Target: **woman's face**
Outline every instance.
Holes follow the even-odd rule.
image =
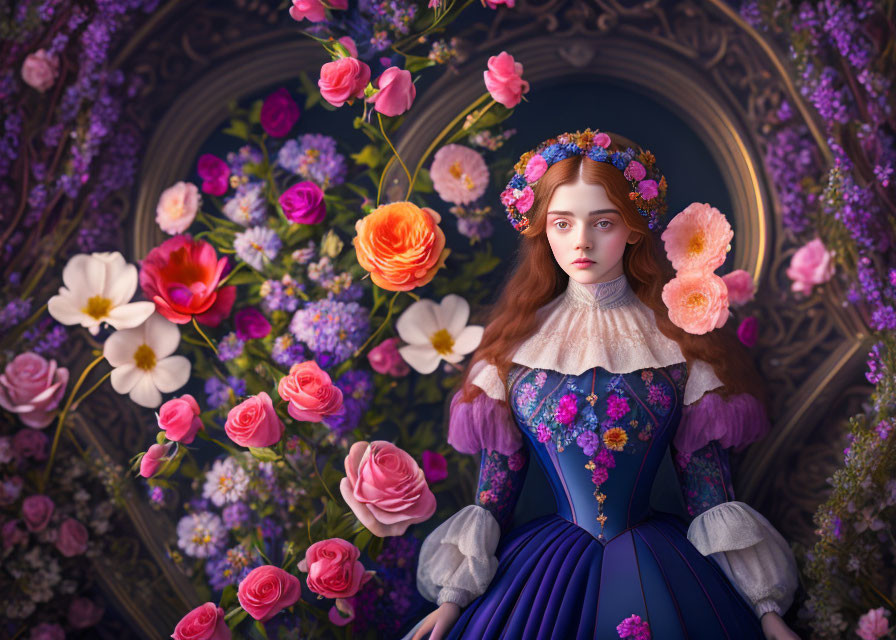
[[[626,226],[618,209],[610,200],[603,185],[588,184],[578,178],[576,182],[560,185],[555,189],[547,208],[546,234],[555,259],[562,270],[579,283],[591,284],[613,280],[623,274],[622,258],[627,243],[635,243],[640,234]]]

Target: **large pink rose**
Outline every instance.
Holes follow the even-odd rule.
[[[269,565],[264,565],[251,571],[238,586],[237,597],[240,604],[248,613],[251,617],[262,622],[268,621],[285,608],[290,607],[298,601],[301,589],[300,582],[298,578],[277,567]]]
[[[373,534],[381,537],[403,535],[410,525],[425,521],[432,516],[436,508],[436,500],[425,479],[424,472],[409,454],[387,441],[361,442],[353,444],[345,461],[346,478],[341,479],[340,488],[343,497],[356,516]]]
[[[215,328],[229,315],[235,300],[236,290],[234,286],[218,287],[223,272],[227,265],[227,258],[219,259],[212,245],[202,240],[194,240],[188,235],[177,235],[163,242],[160,246],[153,248],[142,262],[140,274],[140,284],[145,296],[155,302],[157,311],[169,320],[177,324],[186,324],[195,316],[197,321]]]
[[[67,619],[70,625],[76,629],[85,629],[96,625],[101,619],[104,613],[105,609],[101,606],[86,598],[80,597],[74,599],[70,604],[67,615]]]
[[[380,76],[377,82],[379,91],[368,99],[368,102],[374,103],[375,110],[387,116],[397,116],[409,110],[416,98],[416,89],[410,72],[394,66],[385,70]]]
[[[786,272],[787,276],[793,280],[792,287],[793,292],[809,294],[814,286],[826,282],[831,279],[834,271],[832,256],[820,239],[816,238],[797,250],[793,255],[789,266]]]
[[[373,573],[365,572],[363,564],[359,561],[360,551],[355,545],[340,538],[333,538],[314,543],[308,548],[304,559],[299,563],[298,570],[308,573],[307,582],[309,590],[326,598],[347,598],[355,595],[361,587],[372,577]]]
[[[523,65],[515,61],[509,53],[502,51],[499,55],[490,57],[487,64],[488,70],[484,72],[484,79],[486,87],[494,100],[509,108],[515,107],[521,100],[523,94],[529,92],[529,82],[522,80]]]
[[[401,356],[398,350],[398,346],[401,340],[397,337],[393,337],[385,340],[368,352],[368,360],[371,366],[376,372],[394,377],[401,377],[405,376],[410,372],[410,368]]]
[[[292,6],[289,10],[289,14],[294,20],[299,21],[306,19],[312,22],[319,22],[324,20],[326,16],[324,7],[320,0],[292,0]]]
[[[58,74],[58,58],[47,53],[45,49],[41,49],[28,55],[23,64],[21,71],[22,77],[26,84],[40,92],[44,92],[54,84]]]
[[[288,134],[299,118],[300,112],[298,105],[285,87],[281,87],[264,99],[260,115],[260,123],[265,132],[272,137],[282,137]]]
[[[33,495],[28,497],[23,501],[22,508],[22,517],[28,530],[32,532],[39,532],[46,528],[53,514],[55,507],[54,503],[48,496],[42,495]]]
[[[727,288],[720,277],[711,273],[688,272],[680,274],[664,285],[661,296],[668,309],[669,319],[677,326],[692,334],[701,335],[723,326],[729,317],[729,306]]]
[[[250,447],[266,447],[276,444],[284,434],[285,426],[276,413],[270,397],[266,392],[262,391],[258,395],[250,397],[231,409],[228,413],[225,425],[225,431],[230,439],[241,446]]]
[[[355,58],[345,57],[325,64],[321,68],[320,77],[318,84],[322,97],[335,107],[340,107],[346,102],[362,96],[370,79],[371,71],[367,64]]]
[[[203,425],[199,417],[200,407],[191,394],[185,394],[180,397],[169,400],[160,407],[157,417],[159,428],[165,431],[167,439],[185,444],[191,444],[196,435]]]
[[[26,352],[15,357],[6,367],[0,378],[0,406],[9,411],[18,414],[25,425],[39,429],[46,427],[53,419],[53,413],[64,395],[69,375],[68,369],[57,366],[55,360],[48,361],[41,356],[32,352]]]
[[[743,270],[735,270],[728,274],[721,276],[727,287],[730,304],[734,306],[740,306],[745,304],[752,300],[755,294],[755,285],[752,276],[747,272]]]
[[[78,521],[72,518],[68,518],[60,525],[55,545],[58,551],[65,557],[73,557],[82,554],[87,550],[88,538],[88,533],[86,528]]]
[[[341,414],[344,410],[342,391],[332,383],[330,376],[313,361],[306,361],[292,366],[288,375],[281,379],[278,385],[278,391],[281,398],[289,403],[288,412],[296,420],[312,422],[321,422],[324,417]]]
[[[231,640],[232,634],[224,619],[224,610],[213,603],[208,602],[192,610],[177,624],[171,637],[175,640]]]

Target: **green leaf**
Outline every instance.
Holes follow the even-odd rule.
[[[229,585],[224,588],[219,606],[224,609],[227,610],[233,605],[237,604],[237,589],[236,585]]]
[[[268,635],[265,628],[263,623],[257,620],[254,624],[254,629],[263,639],[268,640]]]
[[[166,432],[162,430],[157,434],[156,441],[159,444],[164,444],[164,443],[166,439]]]
[[[257,100],[251,104],[248,119],[249,117],[249,123],[254,124],[260,124],[260,116],[263,104],[263,100]]]
[[[427,57],[407,55],[405,61],[405,69],[413,74],[424,69],[437,64],[434,60],[432,60]]]
[[[244,121],[235,119],[231,119],[229,128],[225,129],[223,132],[227,134],[247,141],[249,137],[249,125]]]
[[[371,144],[367,144],[359,153],[351,154],[351,158],[358,164],[367,166],[371,168],[375,168],[383,162],[383,158],[380,148]]]
[[[254,447],[249,447],[250,453],[257,459],[263,462],[271,462],[281,459],[278,453],[269,447],[258,448]]]
[[[362,552],[371,541],[373,536],[370,531],[366,529],[363,529],[355,536],[354,543]]]

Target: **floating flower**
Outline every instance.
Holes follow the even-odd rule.
[[[33,429],[43,429],[52,422],[55,410],[62,399],[69,379],[69,371],[63,367],[58,367],[55,360],[47,360],[36,353],[27,352],[18,355],[7,364],[0,378],[0,406],[14,414],[18,414],[24,424]]]
[[[467,204],[482,196],[487,188],[489,179],[489,172],[484,160],[480,154],[474,150],[458,144],[449,144],[440,148],[435,154],[430,172],[434,188],[442,199],[453,204]]]
[[[265,266],[275,259],[282,245],[282,241],[272,228],[265,226],[256,226],[235,235],[234,242],[234,248],[238,257],[258,271],[262,271]]]
[[[751,301],[755,294],[755,285],[752,276],[747,272],[743,270],[736,270],[721,277],[727,286],[729,301],[732,306],[741,306]]]
[[[170,235],[174,235],[185,232],[195,219],[201,202],[201,196],[197,187],[191,183],[179,181],[167,189],[161,195],[156,210],[156,221],[162,231]]]
[[[386,69],[377,80],[378,91],[366,100],[373,103],[376,111],[390,117],[397,116],[409,110],[416,98],[416,90],[410,71],[393,66]]]
[[[323,189],[338,185],[343,183],[347,172],[347,164],[344,156],[337,151],[337,143],[335,139],[329,136],[318,134],[305,134],[293,140],[288,140],[278,152],[277,163],[286,170],[316,183]]]
[[[245,497],[249,484],[249,478],[245,471],[232,457],[216,460],[213,464],[211,469],[207,472],[203,489],[203,498],[210,499],[215,506],[221,507],[228,503],[234,503]]]
[[[299,119],[300,113],[298,105],[285,87],[280,87],[264,99],[260,113],[260,123],[265,132],[270,136],[279,138],[286,135]]]
[[[373,577],[373,572],[367,572],[360,560],[360,550],[353,544],[340,538],[332,538],[316,542],[308,548],[303,559],[298,564],[299,571],[308,573],[307,581],[308,587],[311,591],[326,598],[348,598],[355,595],[366,582]]]
[[[322,65],[318,85],[322,98],[335,107],[341,107],[344,103],[363,96],[366,87],[370,81],[371,71],[367,64],[355,58],[349,57],[343,57]]]
[[[529,92],[529,82],[522,80],[523,65],[515,61],[512,55],[503,50],[498,56],[491,56],[487,62],[488,70],[483,73],[486,87],[493,99],[508,108],[512,108],[519,104],[523,94]]]
[[[98,333],[101,323],[106,323],[117,329],[126,329],[139,326],[153,313],[155,305],[151,302],[131,302],[137,287],[138,278],[136,266],[127,264],[119,252],[79,254],[70,259],[63,270],[62,278],[65,286],[59,288],[59,293],[48,300],[48,310],[51,316],[60,323],[66,325],[80,324],[94,336]]]
[[[219,516],[207,511],[202,511],[185,515],[178,523],[176,530],[178,538],[178,546],[189,556],[197,558],[206,558],[215,554],[227,539],[227,532]]]
[[[834,274],[834,266],[832,260],[832,253],[828,251],[823,243],[818,237],[794,252],[789,266],[786,272],[788,277],[793,281],[791,287],[793,291],[798,293],[809,294],[814,286],[829,281]]]
[[[438,304],[430,300],[420,300],[413,303],[403,312],[396,323],[396,330],[401,338],[407,345],[398,349],[402,357],[412,368],[421,373],[426,374],[434,372],[442,358],[451,364],[456,364],[479,346],[484,330],[482,326],[473,325],[467,326],[469,315],[469,304],[460,296],[449,294]]]
[[[161,392],[170,393],[182,387],[189,379],[191,367],[189,359],[173,354],[181,340],[178,327],[158,314],[152,314],[141,327],[114,332],[105,342],[103,354],[112,367],[111,382],[113,389],[120,394],[128,393],[132,401],[141,406],[152,408],[158,407],[162,402]]]
[[[622,451],[628,440],[628,436],[624,429],[620,427],[614,427],[604,432],[603,437],[604,445],[609,449],[615,451]]]
[[[688,206],[671,220],[661,237],[664,243],[667,255],[676,271],[688,271],[711,272],[724,263],[733,235],[733,230],[724,215],[717,209],[708,204],[694,202]]]
[[[227,199],[223,205],[222,210],[226,217],[236,223],[246,227],[260,224],[266,219],[267,203],[264,193],[264,183],[258,182],[251,182],[239,186],[233,197]]]
[[[729,316],[727,290],[724,281],[714,274],[700,274],[691,272],[677,276],[665,285],[662,292],[662,299],[668,308],[669,318],[674,324],[689,333],[700,335],[723,326]]]
[[[229,185],[230,169],[225,161],[212,154],[204,154],[198,159],[197,171],[200,177],[203,181],[202,188],[203,192],[215,196],[220,196],[227,192]]]
[[[889,611],[882,607],[875,609],[871,609],[860,617],[856,632],[858,636],[864,640],[878,640],[888,635],[889,631],[889,626],[887,618]]]
[[[38,91],[42,93],[46,91],[53,86],[58,75],[58,58],[50,54],[44,49],[39,49],[26,57],[21,69],[21,74],[25,83]]]

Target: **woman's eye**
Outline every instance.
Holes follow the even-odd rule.
[[[564,221],[559,221],[554,224],[557,228],[562,230],[567,228],[568,227],[568,223]],[[565,225],[566,226],[561,226],[561,225]]]
[[[602,229],[607,229],[611,227],[613,223],[608,220],[601,220],[596,223],[597,224],[595,225]]]

